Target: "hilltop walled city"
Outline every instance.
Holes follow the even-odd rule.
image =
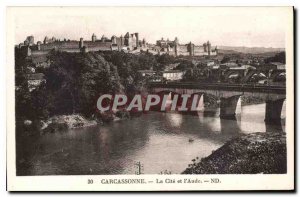
[[[91,37],[91,40],[85,40],[81,37],[79,41],[63,39],[63,40],[56,39],[55,37],[49,38],[46,36],[43,41],[44,42],[39,41],[35,44],[33,36],[28,36],[24,42],[19,44],[17,48],[24,50],[29,56],[34,55],[44,54],[48,52],[53,49],[61,51],[70,52],[77,52],[100,51],[126,51],[132,53],[136,53],[142,51],[146,51],[153,54],[167,54],[175,56],[183,55],[184,56],[217,55],[217,46],[213,49],[209,40],[202,45],[196,45],[191,42],[187,44],[180,44],[177,37],[172,41],[168,39],[166,41],[162,38],[156,41],[156,44],[147,43],[145,39],[140,40],[139,33],[131,33],[127,32],[124,37],[122,34],[120,37],[112,36],[110,39],[103,35],[101,39],[97,39],[97,37],[94,33]]]
[[[256,78],[251,80],[260,83],[266,83],[270,70],[276,70],[285,71],[285,64],[275,59],[270,61],[266,66],[265,59],[274,53],[264,55],[245,53],[232,52],[232,50],[219,50],[217,46],[212,46],[209,41],[205,42],[201,45],[197,45],[191,42],[182,45],[177,37],[172,41],[172,40],[162,38],[154,44],[148,43],[145,38],[140,39],[139,33],[131,33],[127,32],[124,37],[122,34],[120,37],[114,36],[107,38],[104,34],[99,40],[95,34],[91,35],[91,40],[85,40],[81,38],[77,40],[51,38],[45,37],[43,41],[39,41],[35,42],[34,36],[29,36],[21,43],[15,46],[15,51],[33,62],[33,66],[27,66],[26,70],[28,82],[31,90],[40,84],[44,80],[44,74],[35,72],[35,69],[39,67],[48,67],[50,64],[48,54],[53,51],[72,53],[104,52],[115,51],[124,52],[130,54],[137,55],[144,53],[161,56],[162,55],[168,55],[181,60],[188,60],[198,68],[200,68],[199,75],[206,76],[205,71],[212,75],[217,74],[218,82],[222,78],[222,82],[238,81],[245,76],[247,71],[252,70],[252,75],[245,78],[249,81],[254,77]],[[182,80],[187,73],[187,69],[178,69],[179,62],[167,64],[163,71],[162,76],[157,76],[158,73],[152,69],[148,70],[139,70],[138,72],[143,76],[152,76],[152,81],[159,81],[166,80],[175,81]],[[253,70],[264,70],[262,72],[254,71]],[[221,75],[220,72],[216,72],[222,70]],[[277,74],[283,72],[275,72]],[[222,72],[227,69],[227,72]],[[280,78],[285,77],[281,75]]]

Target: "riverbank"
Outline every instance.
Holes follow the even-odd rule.
[[[255,174],[259,173],[268,174],[281,174],[286,173],[287,169],[286,137],[285,133],[253,133],[251,134],[247,134],[231,140],[208,156],[200,161],[197,158],[192,160],[194,162],[181,174]]]

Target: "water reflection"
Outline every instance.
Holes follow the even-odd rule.
[[[224,135],[238,135],[236,134],[240,133],[240,126],[239,128],[237,119],[229,119],[231,120],[220,119],[221,133]]]
[[[168,127],[180,128],[183,121],[183,117],[182,114],[178,113],[171,113],[165,116],[165,117],[167,121],[166,122]]]

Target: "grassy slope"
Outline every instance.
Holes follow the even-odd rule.
[[[286,139],[284,133],[253,133],[236,138],[228,142],[209,156],[203,159],[199,162],[196,161],[187,168],[182,174],[257,174],[255,173],[273,174],[286,173],[287,166],[286,151]]]

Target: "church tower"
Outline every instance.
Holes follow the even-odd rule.
[[[92,38],[92,42],[96,42],[96,38],[97,39],[95,34],[93,32]]]

